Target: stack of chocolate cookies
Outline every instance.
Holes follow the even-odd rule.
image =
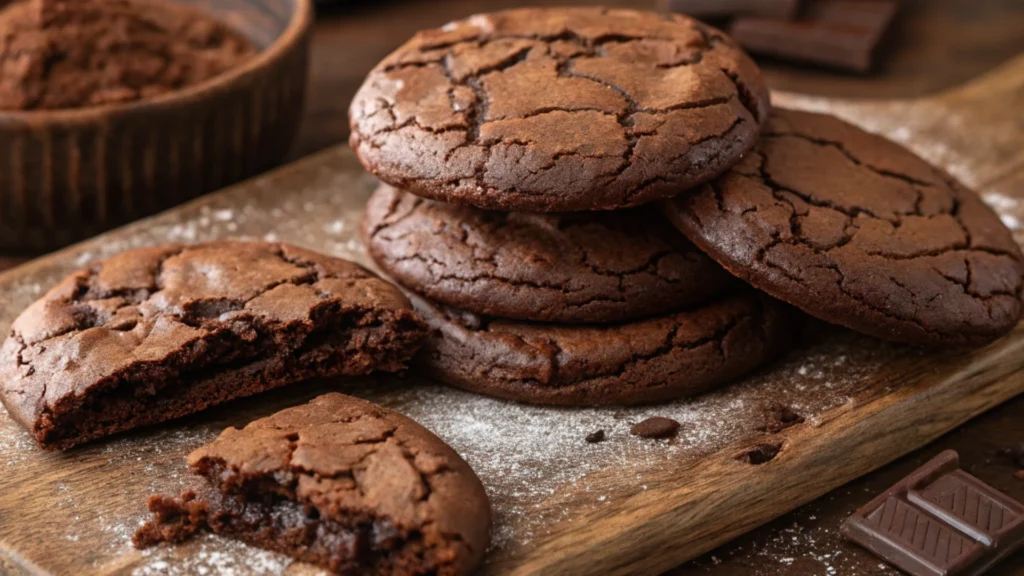
[[[686,16],[594,9],[524,9],[477,16],[417,35],[373,70],[350,107],[351,143],[365,167],[386,183],[370,199],[364,222],[365,242],[376,265],[410,291],[414,306],[435,331],[418,362],[432,375],[455,386],[508,399],[546,404],[625,404],[656,401],[698,393],[742,376],[778,355],[791,341],[799,316],[770,295],[820,318],[893,341],[925,345],[964,346],[984,344],[1013,328],[1020,316],[1021,254],[1008,231],[976,195],[905,149],[829,116],[770,109],[768,92],[754,63],[723,33]]]

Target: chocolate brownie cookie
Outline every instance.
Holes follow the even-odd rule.
[[[488,209],[549,212],[618,209],[676,195],[725,171],[753,146],[769,110],[768,92],[754,63],[723,33],[685,16],[596,8],[554,9],[532,8],[485,14],[420,33],[374,68],[350,107],[351,144],[367,169],[384,181],[415,194],[443,201],[469,204]]]
[[[494,319],[435,305],[415,295],[409,296],[415,307],[435,331],[414,362],[429,375],[455,386],[479,393],[534,404],[571,405],[625,405],[660,401],[697,394],[745,375],[787,349],[795,327],[787,307],[767,297],[750,291],[692,310],[635,322],[615,325],[565,325],[535,324]]]
[[[490,505],[482,484],[464,460],[428,430],[404,416],[359,399],[333,393],[249,424],[242,430],[228,428],[214,442],[193,452],[187,460],[191,469],[209,482],[199,494],[188,492],[178,499],[155,495],[148,504],[156,517],[138,531],[133,540],[138,547],[185,540],[203,528],[309,562],[340,574],[466,575],[480,562],[488,546],[491,521]]]
[[[687,240],[654,208],[645,207],[621,211],[548,214],[496,212],[427,200],[384,185],[370,199],[363,225],[369,253],[388,276],[431,299],[480,314],[525,320],[576,323],[614,322],[675,311],[707,301],[727,287],[734,279]]]
[[[974,194],[948,175],[896,144],[827,115],[776,110],[758,147],[726,175],[698,191],[666,202],[667,214],[687,236],[729,270],[749,283],[822,319],[888,340],[921,345],[964,346],[985,344],[1010,330],[1019,321],[1023,256],[999,218]]]
[[[283,244],[218,242],[193,246],[164,246],[127,251],[68,277],[30,307],[14,323],[9,337],[0,349],[0,398],[13,417],[29,430],[43,447],[64,449],[109,434],[190,414],[220,403],[312,377],[365,374],[374,370],[400,371],[422,343],[428,329],[409,307],[408,300],[394,287],[352,263]]]

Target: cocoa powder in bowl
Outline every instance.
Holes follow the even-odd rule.
[[[202,10],[168,0],[0,0],[0,110],[26,110],[78,108],[146,99],[205,81],[240,64],[257,52],[250,41]]]

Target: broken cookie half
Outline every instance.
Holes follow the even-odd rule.
[[[467,463],[432,433],[401,414],[353,397],[332,393],[249,424],[243,429],[228,428],[214,442],[193,452],[187,460],[192,470],[208,482],[202,490],[186,492],[180,499],[154,495],[148,504],[155,517],[141,528],[132,541],[140,548],[164,542],[180,542],[205,529],[288,555],[338,573],[455,575],[469,573],[482,559],[490,540],[491,510],[484,488]]]
[[[428,331],[399,290],[356,264],[284,244],[233,242],[219,242],[190,246],[170,245],[126,251],[65,279],[19,316],[0,352],[0,398],[13,417],[29,430],[43,448],[63,449],[110,434],[191,414],[226,401],[315,377],[401,370],[420,346]]]

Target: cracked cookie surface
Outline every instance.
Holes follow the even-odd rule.
[[[688,241],[652,206],[619,211],[548,214],[497,212],[427,200],[383,184],[369,200],[362,230],[371,256],[390,278],[434,300],[479,314],[532,321],[579,323],[615,322],[671,312],[708,301],[729,286],[733,278]]]
[[[748,290],[696,309],[629,323],[610,325],[558,325],[518,322],[485,317],[431,303],[418,296],[409,295],[413,305],[434,331],[413,363],[440,381],[474,392],[527,403],[561,405],[625,405],[662,401],[701,393],[741,377],[786,351],[796,330],[793,312],[777,301]]]
[[[1020,316],[1022,256],[1009,231],[976,194],[901,146],[831,116],[776,109],[757,148],[727,174],[697,191],[665,202],[666,213],[689,238],[729,270],[751,284],[819,318],[888,340],[928,346],[973,346],[987,343],[1014,328]]]
[[[482,484],[465,461],[433,434],[405,416],[359,399],[332,393],[251,423],[243,429],[227,428],[216,440],[192,453],[187,460],[191,469],[209,482],[205,490],[183,494],[180,499],[154,495],[148,505],[156,517],[140,529],[133,540],[138,547],[185,540],[203,528],[310,562],[337,573],[354,574],[458,575],[470,573],[481,560],[488,546],[491,521],[490,505]]]
[[[523,9],[480,15],[419,34],[380,63],[368,77],[350,105],[351,145],[367,169],[387,183],[424,197],[497,210],[547,212],[620,209],[672,196],[722,173],[753,146],[769,109],[768,92],[754,63],[724,33],[684,16],[595,8]]]
[[[222,402],[313,377],[364,374],[374,370],[400,371],[422,342],[427,330],[398,289],[355,264],[284,244],[216,242],[191,246],[170,245],[126,251],[68,277],[19,315],[0,351],[0,398],[13,417],[29,430],[43,447],[62,449],[109,434],[190,414]]]

